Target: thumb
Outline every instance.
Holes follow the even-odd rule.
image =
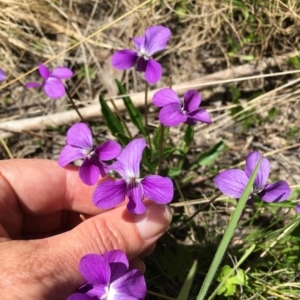
[[[20,299],[29,299],[27,297],[38,299],[64,299],[75,291],[84,281],[78,270],[79,260],[85,255],[91,253],[102,254],[109,250],[118,249],[124,251],[130,260],[137,257],[148,248],[155,243],[158,238],[164,233],[171,221],[172,216],[171,211],[166,205],[158,205],[152,202],[147,204],[147,209],[145,213],[141,215],[134,215],[128,212],[125,206],[121,206],[86,220],[72,230],[62,234],[41,240],[27,241],[26,250],[19,251],[18,256],[12,259],[25,261],[25,270],[22,269],[22,263],[12,262],[19,268],[11,273],[19,273],[18,278],[27,279],[19,283],[12,279],[19,288],[29,294]],[[32,279],[35,284],[29,284]],[[31,247],[35,250],[27,250]],[[7,263],[11,268],[11,263]]]

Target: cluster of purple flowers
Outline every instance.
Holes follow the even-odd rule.
[[[123,148],[115,141],[109,140],[99,145],[94,148],[92,133],[88,126],[84,123],[76,123],[68,130],[66,138],[66,145],[62,150],[58,159],[58,164],[63,167],[76,160],[83,160],[79,170],[79,176],[86,185],[94,185],[98,183],[100,177],[104,177],[111,171],[118,173],[121,178],[107,178],[99,183],[95,189],[92,199],[96,206],[103,209],[110,209],[118,205],[128,198],[127,208],[131,213],[140,214],[144,213],[146,209],[144,198],[160,204],[166,204],[173,200],[173,184],[170,178],[157,175],[140,176],[140,165],[143,152],[147,145],[143,138],[135,138]],[[83,257],[80,262],[79,269],[86,282],[76,293],[70,296],[67,300],[106,299],[144,299],[146,292],[146,286],[144,278],[141,272],[137,270],[129,270],[128,260],[123,252],[119,250],[113,250],[102,255],[90,254]],[[275,183],[267,183],[270,171],[270,162],[258,152],[254,151],[249,154],[246,159],[245,170],[233,169],[224,171],[217,175],[214,180],[216,185],[225,195],[239,199],[242,195],[258,161],[262,157],[261,164],[254,182],[253,189],[247,203],[252,204],[256,193],[264,202],[280,202],[286,200],[291,192],[288,183],[282,180]],[[111,63],[116,69],[123,70],[135,67],[138,72],[143,72],[148,83],[156,84],[162,75],[162,65],[152,58],[154,54],[166,48],[171,32],[168,28],[160,25],[150,27],[145,31],[145,35],[132,38],[136,50],[124,49],[116,52],[112,57]],[[196,90],[190,90],[185,93],[182,102],[175,91],[170,88],[164,88],[155,93],[153,97],[153,104],[160,109],[159,119],[164,126],[176,126],[182,123],[194,126],[198,121],[208,124],[212,122],[210,115],[205,109],[200,109],[201,97]],[[65,96],[66,88],[62,80],[71,78],[74,74],[68,67],[58,67],[50,71],[44,64],[39,64],[38,70],[42,79],[42,83],[32,82],[26,84],[26,88],[42,88],[48,97],[55,99]],[[4,71],[0,68],[0,81],[7,79]],[[296,208],[300,214],[300,203]]]
[[[85,123],[76,123],[67,131],[67,144],[62,150],[57,161],[62,168],[71,162],[83,158],[83,162],[79,169],[79,175],[82,181],[88,185],[93,185],[97,183],[100,176],[104,177],[110,170],[116,171],[122,178],[117,180],[109,179],[102,182],[96,187],[93,196],[93,202],[98,208],[108,209],[112,208],[123,202],[126,195],[129,201],[127,207],[130,212],[138,214],[144,213],[146,209],[142,199],[146,198],[160,204],[169,203],[173,197],[173,183],[168,177],[164,177],[157,175],[149,175],[140,179],[140,163],[146,143],[144,139],[140,138],[134,139],[122,150],[120,145],[117,142],[109,140],[94,148],[91,131]],[[104,161],[110,161],[116,159],[111,165],[107,165]]]

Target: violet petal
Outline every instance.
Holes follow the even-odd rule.
[[[119,299],[133,300],[144,299],[146,295],[146,283],[143,275],[141,271],[136,269],[133,269],[128,272],[123,276],[118,279],[111,284],[112,294],[110,299],[113,300],[121,300]]]
[[[192,126],[196,124],[197,122],[198,121],[192,118],[187,117],[187,119],[184,123],[189,125],[193,125]]]
[[[121,147],[117,142],[110,140],[107,141],[96,147],[95,152],[100,158],[100,159],[105,161],[107,160],[111,160],[115,158],[119,155],[121,151]]]
[[[129,182],[131,183],[127,184],[126,194],[129,200],[128,204],[127,205],[127,209],[132,213],[141,214],[145,212],[146,208],[143,202],[143,196],[144,194],[142,184],[137,182]]]
[[[58,78],[54,77],[49,77],[46,81],[43,86],[43,89],[47,96],[53,99],[56,99],[61,97],[65,95],[65,87],[63,83]]]
[[[50,70],[44,65],[41,63],[40,62],[38,69],[40,74],[42,78],[47,79],[48,79],[51,74]]]
[[[123,251],[119,250],[114,250],[104,253],[103,257],[106,258],[110,266],[111,271],[111,275],[110,282],[112,282],[116,280],[122,276],[128,271],[129,265],[128,259]]]
[[[259,189],[263,188],[267,181],[269,176],[270,168],[270,164],[267,158],[263,157],[256,177],[254,182],[254,186],[258,189]],[[258,152],[256,151],[252,151],[246,158],[245,169],[246,175],[250,178],[255,168],[257,163],[262,155]]]
[[[173,184],[171,179],[167,177],[163,177],[158,175],[147,175],[141,182],[143,186],[145,199],[146,198],[160,204],[165,204],[171,202],[173,198],[174,193],[174,189]]]
[[[268,183],[265,187],[258,195],[263,201],[268,202],[281,202],[285,200],[287,200],[291,193],[290,187],[289,186],[286,181],[281,180],[275,183],[269,184]]]
[[[189,113],[186,113],[187,117],[199,121],[203,123],[210,124],[212,123],[212,121],[208,112],[204,109],[198,109]]]
[[[141,72],[145,72],[147,68],[148,62],[148,60],[146,60],[142,57],[138,57],[136,64],[136,71]]]
[[[160,64],[154,60],[153,59],[149,59],[147,62],[147,65],[145,73],[145,78],[147,82],[151,84],[155,84],[161,78],[162,74],[162,68]]]
[[[181,107],[176,103],[172,103],[170,104],[165,106],[160,110],[159,115],[159,119],[162,124],[166,126],[176,126],[186,121],[187,120],[187,116],[183,113]]]
[[[230,197],[236,198],[240,198],[249,180],[245,172],[239,169],[232,169],[230,170],[226,170],[218,174],[214,179],[214,181],[219,190],[226,195]]]
[[[296,206],[296,211],[299,215],[300,213],[300,204],[299,202]]]
[[[67,136],[66,139],[68,144],[77,147],[90,151],[92,149],[93,145],[92,134],[90,128],[84,123],[77,123],[73,125],[72,125],[67,132]]]
[[[145,140],[141,138],[137,138],[128,143],[128,145],[124,147],[124,148],[120,154],[116,159],[117,161],[110,166],[110,170],[113,170],[119,173],[121,177],[126,178],[139,178],[140,168],[140,163],[142,156],[143,151],[146,146],[146,144]]]
[[[99,179],[100,173],[99,167],[93,164],[91,160],[89,158],[85,158],[82,164],[79,169],[79,176],[84,184],[91,186],[95,184],[96,184]]]
[[[189,112],[191,112],[199,108],[199,107],[201,103],[201,97],[197,91],[195,90],[190,90],[185,93],[184,94],[184,109]]]
[[[119,250],[110,250],[112,251],[108,251],[103,254],[103,258],[104,256],[110,265],[111,264],[114,263],[119,262],[123,264],[127,267],[128,270],[129,266],[129,262],[127,257],[123,251]]]
[[[85,155],[82,149],[73,147],[69,145],[66,145],[62,150],[60,153],[58,160],[58,162],[59,166],[64,167],[70,163],[78,159],[82,159],[86,156]]]
[[[136,50],[138,51],[136,52],[140,52],[140,51],[144,45],[145,40],[145,36],[140,36],[142,37],[136,37],[131,40],[134,42]]]
[[[7,77],[4,71],[0,68],[0,81],[4,81]]]
[[[32,82],[28,83],[24,86],[27,88],[38,88],[42,87],[42,84],[35,82]]]
[[[121,70],[125,70],[130,68],[135,64],[138,57],[136,52],[129,49],[125,49],[123,50],[122,50],[115,52],[111,59],[111,62],[114,68]]]
[[[53,76],[60,79],[68,79],[73,76],[73,71],[66,67],[58,67],[54,69],[51,74]]]
[[[82,275],[86,280],[87,281],[91,283],[99,283],[107,285],[109,282],[111,273],[109,265],[106,259],[102,256],[98,254],[88,254],[81,258],[79,265],[79,270]]]
[[[104,181],[99,184],[96,188],[93,194],[93,203],[98,207],[104,209],[110,209],[118,205],[124,201],[125,200],[126,188],[126,184],[125,180],[120,179],[115,181],[109,180]]]
[[[91,285],[91,289],[89,289],[86,293],[86,295],[90,296],[93,299],[102,299],[103,296],[106,295],[107,291],[107,284],[103,284],[95,283]]]
[[[155,93],[152,100],[153,104],[158,107],[163,107],[167,105],[172,103],[176,103],[179,106],[181,106],[181,102],[176,92],[173,90],[169,88],[163,88]]]
[[[144,47],[148,56],[152,56],[153,54],[166,48],[169,39],[171,35],[171,31],[167,28],[163,26],[159,25],[160,26],[153,26],[148,28],[145,33],[145,38]]]
[[[71,295],[65,300],[96,300],[100,298],[98,298],[89,296],[85,294],[81,293],[75,293]]]

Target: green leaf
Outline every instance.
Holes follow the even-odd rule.
[[[179,294],[177,298],[177,300],[186,300],[188,297],[193,281],[196,274],[197,266],[197,261],[194,261],[194,262],[183,285]]]
[[[208,150],[201,153],[200,154],[197,159],[195,163],[191,166],[190,170],[193,170],[199,166],[203,166],[210,165],[215,161],[222,151],[226,148],[226,144],[222,141],[220,141],[211,148]]]
[[[100,105],[101,107],[101,111],[107,125],[107,126],[112,134],[112,136],[113,134],[116,138],[118,133],[119,134],[123,136],[125,136],[125,131],[123,126],[119,119],[116,116],[112,111],[105,100],[104,99],[102,95],[100,95],[99,98]]]
[[[219,290],[217,294],[219,295],[224,294],[226,297],[234,295],[236,288],[237,285],[242,286],[246,285],[247,281],[247,277],[245,273],[242,269],[238,269],[234,270],[230,266],[226,265],[224,266],[223,266],[217,280],[218,281],[223,283],[223,285]]]
[[[135,107],[130,97],[126,96],[123,96],[122,98],[125,106],[129,114],[131,120],[133,124],[137,127],[144,137],[148,136],[147,135],[146,129],[145,129],[143,121],[143,117],[139,110]],[[125,89],[121,83],[116,79],[115,81],[117,85],[119,92],[120,95],[126,95],[127,93]]]
[[[117,134],[115,135],[118,140],[123,144],[121,145],[125,145],[124,146],[128,144],[131,140],[129,137],[119,133],[115,133]]]
[[[183,139],[185,144],[183,152],[184,151],[186,154],[188,151],[190,146],[193,141],[194,137],[194,126],[187,125],[186,128],[185,132],[184,137]]]
[[[181,174],[181,170],[182,172],[181,168],[177,168],[173,167],[175,168],[169,168],[167,172],[167,176],[170,176],[168,177],[173,178]]]

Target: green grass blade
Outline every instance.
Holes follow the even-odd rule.
[[[147,137],[147,133],[143,122],[143,117],[139,110],[135,107],[130,97],[126,96],[123,96],[122,98],[125,106],[129,114],[131,120],[133,124],[137,127],[144,137]],[[115,81],[117,85],[118,89],[120,95],[126,95],[127,93],[125,89],[121,83],[116,79]]]
[[[194,261],[194,262],[189,272],[185,281],[177,298],[177,300],[186,300],[188,297],[193,280],[196,274],[197,266],[197,261]]]
[[[198,295],[197,300],[203,300],[206,295],[210,285],[215,275],[225,253],[230,241],[245,205],[252,191],[252,188],[261,162],[262,156],[257,164],[241,197],[238,202],[235,210],[232,216],[224,235],[218,248],[216,254],[208,272],[201,288]]]
[[[102,95],[100,95],[99,98],[102,114],[109,129],[114,136],[117,137],[118,134],[125,136],[125,131],[123,126],[119,119],[116,116],[112,111],[105,100],[104,99]]]

